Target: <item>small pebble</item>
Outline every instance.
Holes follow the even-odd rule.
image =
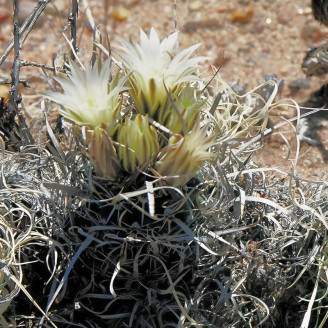
[[[230,10],[229,9],[229,8],[224,6],[220,7],[217,9],[218,14],[219,13],[224,13]]]
[[[249,23],[251,20],[253,16],[254,12],[252,8],[249,8],[246,12],[246,10],[239,11],[235,11],[231,14],[231,18],[230,19],[232,23],[238,22],[243,23]]]
[[[277,17],[278,24],[279,23],[283,25],[287,25],[292,22],[293,17],[293,13],[287,10],[283,11],[278,12]]]
[[[130,12],[127,8],[123,7],[119,7],[113,11],[112,17],[113,17],[115,21],[121,22],[126,21],[130,14]]]
[[[304,14],[307,15],[312,14],[312,10],[311,7],[306,7],[304,10]]]
[[[303,164],[308,167],[311,167],[312,165],[312,161],[308,159],[304,159]]]
[[[196,0],[198,1],[192,1],[194,2],[190,3],[188,7],[190,11],[196,11],[200,10],[203,6],[203,5],[202,1]]]
[[[317,42],[323,39],[325,39],[325,35],[321,30],[317,23],[307,23],[309,24],[304,24],[304,25],[301,30],[301,38],[306,42],[310,44]]]
[[[292,81],[288,84],[288,88],[294,93],[298,92],[301,89],[309,89],[310,87],[310,79],[308,78],[299,78]]]
[[[281,68],[280,71],[280,75],[285,75],[289,72],[289,68],[285,66]]]

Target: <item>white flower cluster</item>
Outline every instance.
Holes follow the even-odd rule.
[[[84,140],[87,144],[87,151],[97,174],[113,181],[124,172],[134,173],[138,170],[150,167],[168,182],[173,185],[179,186],[187,182],[197,171],[202,163],[213,155],[208,150],[212,144],[213,136],[207,136],[206,128],[200,128],[200,114],[206,100],[200,98],[200,86],[202,82],[197,74],[198,64],[203,57],[191,57],[198,48],[199,43],[181,51],[177,50],[178,40],[178,31],[160,41],[156,31],[152,27],[149,38],[141,29],[140,34],[140,43],[120,39],[121,45],[115,52],[123,64],[123,72],[118,71],[112,76],[111,58],[105,61],[98,59],[94,65],[86,64],[84,69],[80,69],[74,62],[70,62],[70,72],[66,75],[62,73],[54,78],[62,86],[63,92],[47,92],[46,97],[62,106],[59,113],[84,132]],[[123,101],[123,94],[129,94],[133,102],[133,109],[129,111]],[[155,122],[170,132],[171,136],[165,136],[158,131]],[[169,176],[179,176],[174,179]]]

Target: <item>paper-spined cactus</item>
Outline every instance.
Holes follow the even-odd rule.
[[[268,168],[258,168],[249,153],[258,147],[264,133],[269,111],[277,106],[273,102],[274,94],[267,99],[256,88],[246,95],[238,95],[228,86],[208,95],[196,71],[199,57],[191,58],[197,45],[179,52],[177,48],[177,32],[160,42],[154,29],[148,38],[142,31],[141,43],[123,42],[137,57],[121,57],[123,63],[100,60],[107,51],[98,44],[101,51],[95,64],[78,65],[70,61],[56,79],[63,88],[62,94],[56,92],[48,93],[48,97],[61,105],[60,113],[73,124],[66,125],[66,141],[75,132],[75,146],[62,150],[47,125],[51,143],[30,145],[15,153],[1,150],[2,202],[0,209],[1,250],[0,281],[0,326],[7,327],[7,320],[18,326],[48,326],[147,327],[200,327],[261,326],[271,314],[276,322],[286,322],[285,317],[277,316],[281,304],[299,299],[306,303],[304,292],[317,285],[311,298],[318,297],[318,309],[324,308],[320,296],[326,293],[326,233],[324,216],[327,212],[327,194],[324,186],[294,183],[295,170],[289,183],[264,175]],[[308,307],[306,317],[323,326],[326,318],[323,310],[312,320],[309,315],[313,309]],[[285,291],[294,284],[297,292],[292,299]],[[307,230],[313,233],[309,244]],[[319,206],[319,212],[312,210],[313,205]],[[27,307],[26,296],[33,301]],[[140,69],[131,66],[140,63]]]
[[[159,151],[159,144],[157,132],[154,126],[151,126],[148,122],[148,115],[144,116],[138,114],[134,119],[127,117],[124,124],[121,128],[118,134],[118,155],[121,162],[121,165],[124,170],[132,173],[136,171],[138,167],[142,168],[153,160]]]

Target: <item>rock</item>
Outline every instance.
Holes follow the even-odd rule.
[[[231,14],[231,19],[230,19],[232,23],[238,22],[241,23],[249,23],[253,17],[254,11],[252,8],[247,9],[249,10],[235,11]]]
[[[194,1],[190,3],[188,7],[190,11],[196,11],[200,10],[203,6],[203,5],[202,1],[196,0],[198,1]]]
[[[224,13],[229,11],[231,9],[229,7],[225,6],[220,6],[219,8],[218,6],[217,12],[220,13]]]
[[[285,66],[283,66],[280,70],[280,75],[285,75],[289,73],[289,68]]]
[[[127,8],[123,7],[118,7],[118,8],[114,10],[112,16],[115,21],[121,22],[126,21],[130,14],[130,12]]]
[[[292,81],[288,84],[288,88],[289,88],[292,94],[294,94],[298,92],[302,89],[309,89],[310,87],[310,79],[308,78],[299,78]]]
[[[304,159],[303,164],[308,167],[311,167],[312,165],[312,161],[308,159]]]
[[[187,21],[185,25],[183,27],[182,31],[186,33],[191,33],[195,32],[199,29],[208,29],[215,30],[221,28],[222,28],[223,24],[221,20],[216,19],[212,18],[208,18],[210,19],[206,19],[197,21]]]
[[[320,28],[317,23],[307,23],[309,24],[304,24],[304,25],[301,30],[301,37],[304,41],[310,45],[323,39],[325,39],[325,34]]]
[[[292,23],[293,17],[293,12],[292,12],[288,10],[280,10],[277,15],[277,19],[278,23],[282,24],[283,25],[287,25],[291,23]]]
[[[305,7],[304,10],[304,14],[307,15],[311,15],[312,14],[312,10],[311,7]]]

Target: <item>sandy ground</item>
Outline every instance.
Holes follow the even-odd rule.
[[[301,67],[307,48],[327,42],[328,36],[328,29],[315,21],[312,15],[310,0],[232,0],[228,1],[208,0],[195,1],[177,0],[177,25],[180,32],[180,47],[186,47],[195,43],[202,42],[198,54],[209,58],[202,66],[203,75],[208,77],[212,76],[212,65],[219,67],[222,78],[227,82],[237,82],[241,85],[247,84],[249,90],[258,85],[265,74],[276,74],[278,79],[284,79],[284,89],[277,99],[292,98],[301,105],[311,93],[327,82],[326,77],[306,79]],[[153,25],[162,37],[173,31],[175,26],[173,1],[167,0],[122,0],[110,1],[91,0],[81,1],[78,25],[79,45],[81,58],[90,56],[92,34],[88,27],[89,22],[84,4],[88,3],[96,23],[102,24],[99,28],[107,31],[112,45],[116,44],[115,35],[138,38],[140,26],[147,32]],[[68,1],[54,0],[29,36],[22,49],[21,59],[52,65],[55,54],[59,58],[67,49],[67,43],[63,36],[63,31],[68,35],[67,19],[69,10]],[[295,161],[296,142],[292,132],[293,128],[289,127],[272,135],[263,145],[263,149],[255,155],[256,163],[265,166],[278,166],[283,164],[282,169],[290,170]],[[26,78],[31,85],[31,89],[22,89],[27,117],[34,132],[44,129],[39,93],[47,89],[46,77],[39,68],[22,68],[21,77]],[[297,170],[300,176],[315,179],[323,179],[328,167],[317,148],[302,143],[300,150],[300,157],[297,164]],[[9,0],[0,0],[0,49],[2,53],[12,38],[11,13]],[[275,114],[274,123],[293,116],[296,112],[290,107],[284,106]],[[0,68],[0,77],[8,77],[13,59],[12,54]],[[21,0],[22,18],[30,12],[36,2],[29,0]],[[319,133],[328,149],[328,124],[323,120],[323,128]],[[283,139],[282,135],[286,137],[291,144],[292,152],[287,162],[282,159],[286,157],[288,148]],[[50,120],[55,116],[50,113]]]

